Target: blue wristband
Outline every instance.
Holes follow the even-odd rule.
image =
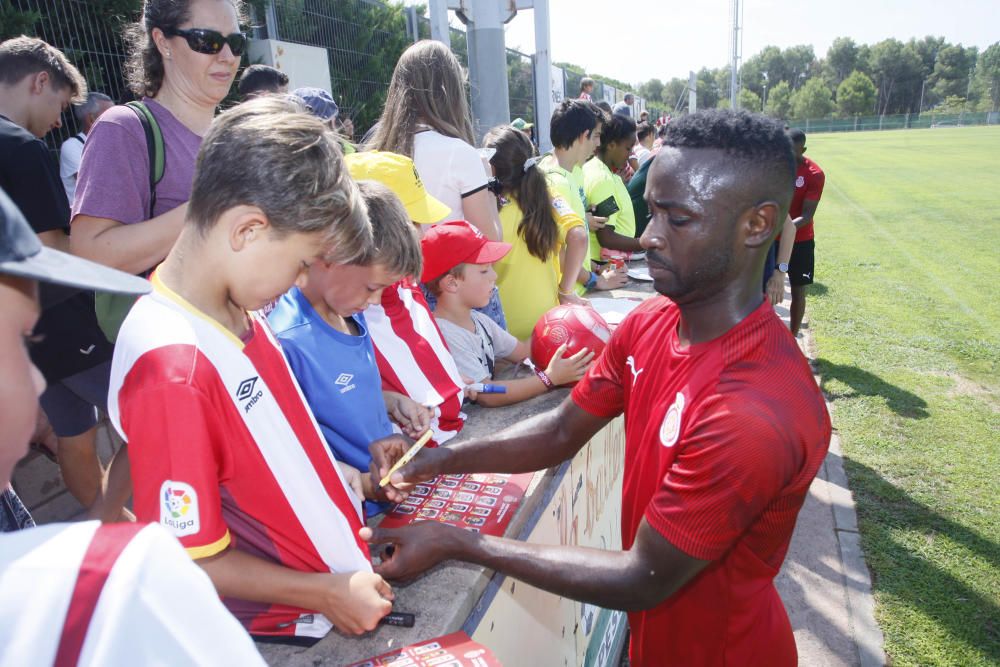
[[[595,288],[598,281],[598,277],[596,273],[592,271],[588,280],[584,285],[586,289],[591,290]]]

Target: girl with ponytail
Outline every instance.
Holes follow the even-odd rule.
[[[483,146],[496,150],[490,161],[497,182],[499,215],[504,239],[513,245],[512,251],[495,265],[500,293],[510,333],[522,340],[529,338],[536,322],[548,310],[561,303],[587,303],[574,292],[578,269],[587,253],[588,239],[586,224],[565,201],[550,194],[544,174],[537,167],[538,156],[530,139],[525,133],[508,125],[495,128],[486,135]],[[572,268],[567,272],[562,271],[563,266]]]

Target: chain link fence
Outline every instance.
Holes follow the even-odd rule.
[[[843,119],[797,119],[787,121],[789,126],[800,128],[804,131],[812,133],[871,131],[899,129],[909,129],[979,125],[991,125],[1000,124],[1000,113],[990,112],[971,112],[945,113],[925,112],[921,114],[907,114],[876,116],[861,116]]]

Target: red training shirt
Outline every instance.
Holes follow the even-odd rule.
[[[825,183],[825,174],[819,166],[807,157],[803,156],[803,160],[797,167],[794,192],[789,211],[789,215],[793,220],[801,216],[804,200],[818,201],[821,197]],[[813,219],[809,223],[797,229],[796,233],[795,242],[799,242],[814,239]]]
[[[658,296],[645,301],[618,327],[597,363],[573,391],[573,401],[593,415],[609,418],[625,412],[626,446],[622,498],[622,540],[624,549],[630,548],[643,518],[669,542],[692,557],[712,562],[675,594],[653,609],[629,614],[632,665],[765,665],[775,667],[796,664],[796,648],[787,615],[773,583],[785,556],[799,510],[828,449],[831,427],[824,401],[806,361],[789,332],[767,301],[736,326],[715,340],[682,348],[677,335],[680,311],[668,298]]]

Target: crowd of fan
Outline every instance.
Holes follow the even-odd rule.
[[[93,519],[165,523],[208,574],[234,616],[256,636],[319,638],[334,625],[348,632],[368,631],[391,607],[392,590],[370,567],[355,497],[364,498],[368,515],[385,510],[387,497],[371,480],[369,444],[401,432],[414,439],[431,430],[433,444],[444,444],[464,427],[466,401],[490,407],[522,401],[584,377],[594,353],[556,354],[546,368],[529,367],[527,341],[538,318],[558,304],[582,304],[593,291],[617,289],[629,280],[622,266],[644,250],[639,241],[650,215],[643,199],[647,173],[665,127],[664,119],[633,118],[631,94],[613,108],[591,102],[586,78],[579,98],[561,102],[550,121],[551,152],[540,157],[525,120],[491,129],[477,149],[461,66],[440,42],[420,41],[404,51],[394,71],[383,114],[368,136],[354,144],[354,128],[328,91],[309,87],[289,92],[285,74],[258,64],[244,69],[238,87],[243,103],[217,114],[237,75],[247,38],[239,31],[241,2],[147,0],[142,21],[133,29],[129,82],[139,101],[123,106],[91,90],[65,54],[36,38],[20,37],[0,43],[0,183],[45,245],[152,281],[154,293],[142,298],[45,288],[31,357],[47,380],[33,446],[57,459],[67,486]],[[71,105],[81,132],[62,143],[58,167],[42,139]],[[99,415],[106,412],[124,444],[105,470],[95,447]],[[4,532],[32,524],[9,487],[0,514]],[[510,380],[495,376],[501,358],[521,369]],[[483,393],[483,383],[504,386],[503,393]]]

